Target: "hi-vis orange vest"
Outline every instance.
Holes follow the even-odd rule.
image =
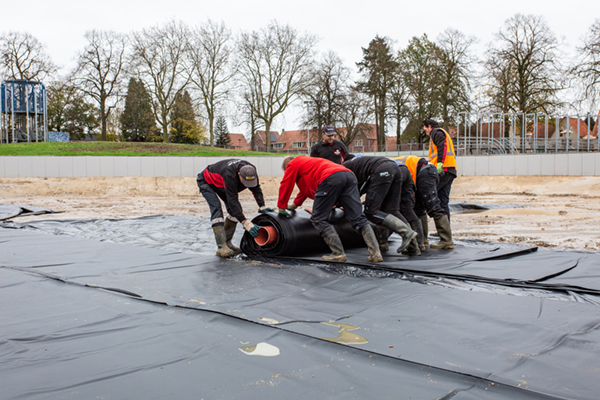
[[[412,176],[412,178],[415,184],[416,184],[417,171],[417,166],[418,162],[422,157],[415,156],[409,155],[411,156],[402,156],[393,158],[391,159],[405,165],[409,170]]]
[[[456,168],[456,160],[454,148],[453,143],[451,138],[447,132],[440,128],[444,133],[446,138],[445,143],[445,152],[446,156],[444,160],[443,167],[447,168],[452,167]],[[430,140],[429,153],[429,160],[432,164],[437,165],[438,154],[438,150],[433,140]]]

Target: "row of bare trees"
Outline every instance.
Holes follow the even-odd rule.
[[[376,36],[363,51],[363,58],[351,69],[333,50],[320,55],[316,53],[317,37],[274,21],[264,28],[235,35],[224,24],[211,21],[192,27],[175,20],[126,35],[108,31],[90,31],[85,34],[86,45],[77,56],[77,65],[66,77],[57,79],[57,69],[37,39],[27,33],[11,32],[0,37],[1,74],[6,79],[53,80],[54,98],[77,101],[89,107],[71,107],[75,110],[87,110],[96,116],[102,139],[106,140],[110,125],[125,96],[126,84],[133,77],[150,93],[152,111],[164,141],[169,141],[174,104],[188,91],[206,124],[210,144],[214,144],[214,128],[217,117],[228,114],[236,124],[246,123],[254,133],[259,127],[269,132],[274,120],[296,102],[304,110],[302,126],[319,129],[326,125],[345,127],[343,139],[347,144],[369,123],[375,123],[379,145],[391,129],[399,139],[417,136],[420,121],[429,117],[438,118],[446,127],[454,124],[457,113],[475,109],[498,112],[549,113],[559,109],[588,107],[591,112],[598,105],[600,84],[600,19],[593,24],[578,48],[576,62],[566,62],[563,47],[541,16],[517,14],[504,23],[482,58],[475,57],[473,47],[476,39],[454,29],[447,29],[434,41],[426,35],[412,37],[405,47],[394,51],[392,39]],[[266,149],[270,148],[270,135],[266,135]],[[52,105],[51,109],[60,112],[61,105]],[[93,126],[87,117],[88,131]]]

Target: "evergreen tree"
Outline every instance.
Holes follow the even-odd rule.
[[[364,80],[358,84],[362,91],[372,97],[374,106],[373,108],[377,130],[377,142],[378,146],[385,145],[386,141],[385,129],[386,123],[387,97],[394,83],[394,76],[398,67],[398,63],[393,54],[389,39],[376,36],[369,44],[368,48],[362,48],[363,52],[363,60],[357,64],[359,71],[363,76]]]
[[[229,134],[226,120],[224,116],[219,116],[216,121],[215,126],[215,146],[224,148],[229,145],[230,145],[231,141]]]
[[[195,113],[192,102],[191,97],[186,90],[182,94],[178,93],[175,97],[171,114],[171,132],[170,141],[174,143],[182,143],[197,144],[201,142],[204,137],[205,129],[195,120]]]
[[[158,133],[155,117],[152,111],[151,98],[148,92],[141,81],[131,77],[129,82],[124,111],[121,117],[122,133],[125,140],[136,142],[151,141]]]

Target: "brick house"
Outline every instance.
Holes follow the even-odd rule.
[[[252,150],[259,151],[267,151],[266,146],[266,131],[257,130],[255,133],[255,148]],[[279,148],[278,141],[279,137],[279,133],[275,131],[270,131],[270,141],[271,151],[275,150]]]
[[[240,150],[250,150],[250,146],[245,137],[243,134],[229,133],[228,135],[230,139],[230,144],[226,147],[231,149]]]

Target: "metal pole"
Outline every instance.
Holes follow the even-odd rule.
[[[555,118],[555,153],[558,153],[558,140],[560,133],[560,118],[561,117],[557,116]]]
[[[27,141],[31,143],[30,130],[30,126],[29,105],[29,90],[30,86],[28,80],[25,84],[25,98],[26,118],[26,129]]]
[[[569,152],[569,147],[571,143],[571,136],[570,138],[571,132],[571,121],[569,117],[569,114],[567,114],[567,140],[565,146],[567,153]]]
[[[15,143],[15,84],[13,80],[12,85],[12,133],[12,143]]]
[[[538,112],[534,113],[534,118],[533,122],[532,131],[533,153],[537,155],[537,142],[538,122],[538,117],[537,113]]]
[[[577,146],[577,150],[575,151],[579,152],[580,136],[580,117],[581,116],[577,115],[577,142],[576,140]]]
[[[0,144],[2,143],[4,136],[4,131],[5,117],[6,107],[1,107],[0,108]],[[0,102],[2,98],[6,99],[5,90],[5,84],[3,81],[0,87]],[[2,106],[6,105],[2,104]],[[6,101],[3,102],[6,103]]]
[[[476,115],[476,155],[479,155],[479,142],[480,128],[479,123],[480,125],[480,117],[479,110]]]
[[[588,112],[587,117],[587,152],[590,152],[590,142],[591,138],[590,119],[590,115]]]
[[[45,87],[42,83],[42,91],[43,105],[44,131],[44,141],[48,143],[48,126],[47,105],[47,94],[45,88]]]
[[[546,114],[544,114],[545,121],[544,140],[544,154],[547,154],[548,134],[548,115]]]

